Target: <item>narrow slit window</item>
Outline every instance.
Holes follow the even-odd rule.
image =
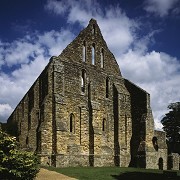
[[[104,68],[104,51],[105,50],[101,49],[101,68]]]
[[[70,132],[74,132],[73,133],[75,132],[75,128],[74,123],[75,125],[74,120],[74,115],[72,114],[70,114]]]
[[[106,98],[109,98],[109,78],[106,78]]]
[[[92,33],[94,36],[95,32],[95,24],[93,24],[92,29]]]
[[[83,45],[83,62],[87,61],[86,60],[86,42],[84,40]]]
[[[85,92],[85,84],[86,74],[85,70],[82,70],[81,79],[81,91],[84,92]]]
[[[93,44],[92,47],[92,65],[95,65],[95,44]]]
[[[104,117],[102,124],[102,131],[105,131],[106,125],[106,119]]]

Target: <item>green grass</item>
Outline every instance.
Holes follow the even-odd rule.
[[[76,178],[80,180],[111,180],[115,179],[124,180],[150,180],[162,180],[160,179],[167,180],[180,180],[180,174],[178,171],[178,176],[176,177],[167,177],[167,175],[165,175],[164,176],[163,171],[159,170],[146,169],[136,168],[108,167],[73,167],[61,168],[47,167],[43,167],[49,170],[55,171],[59,173],[61,173],[68,176]]]

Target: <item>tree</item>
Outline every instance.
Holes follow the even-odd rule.
[[[167,108],[171,110],[162,118],[161,122],[163,126],[163,129],[166,133],[168,147],[169,149],[169,153],[174,152],[179,153],[180,155],[180,102],[175,102],[177,103],[171,103]]]
[[[8,180],[10,179],[17,180],[15,179],[22,180],[31,180],[35,177],[39,170],[39,161],[37,156],[30,152],[22,151],[18,149],[18,144],[15,137],[11,137],[5,133],[1,131],[0,132],[0,179],[4,179]]]

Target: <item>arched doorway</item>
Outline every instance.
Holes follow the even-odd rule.
[[[163,170],[163,158],[160,157],[158,162],[159,170]]]

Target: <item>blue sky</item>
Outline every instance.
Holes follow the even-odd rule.
[[[98,0],[63,0],[59,1],[55,0],[1,0],[0,5],[0,82],[0,121],[5,122],[8,117],[41,72],[48,62],[50,57],[59,55],[62,51],[79,33],[82,29],[86,27],[91,18],[95,18],[98,23],[109,48],[115,56],[121,70],[123,76],[135,83],[151,94],[151,105],[155,121],[156,128],[161,129],[160,121],[162,117],[167,111],[168,104],[172,102],[180,101],[180,34],[180,0]]]

